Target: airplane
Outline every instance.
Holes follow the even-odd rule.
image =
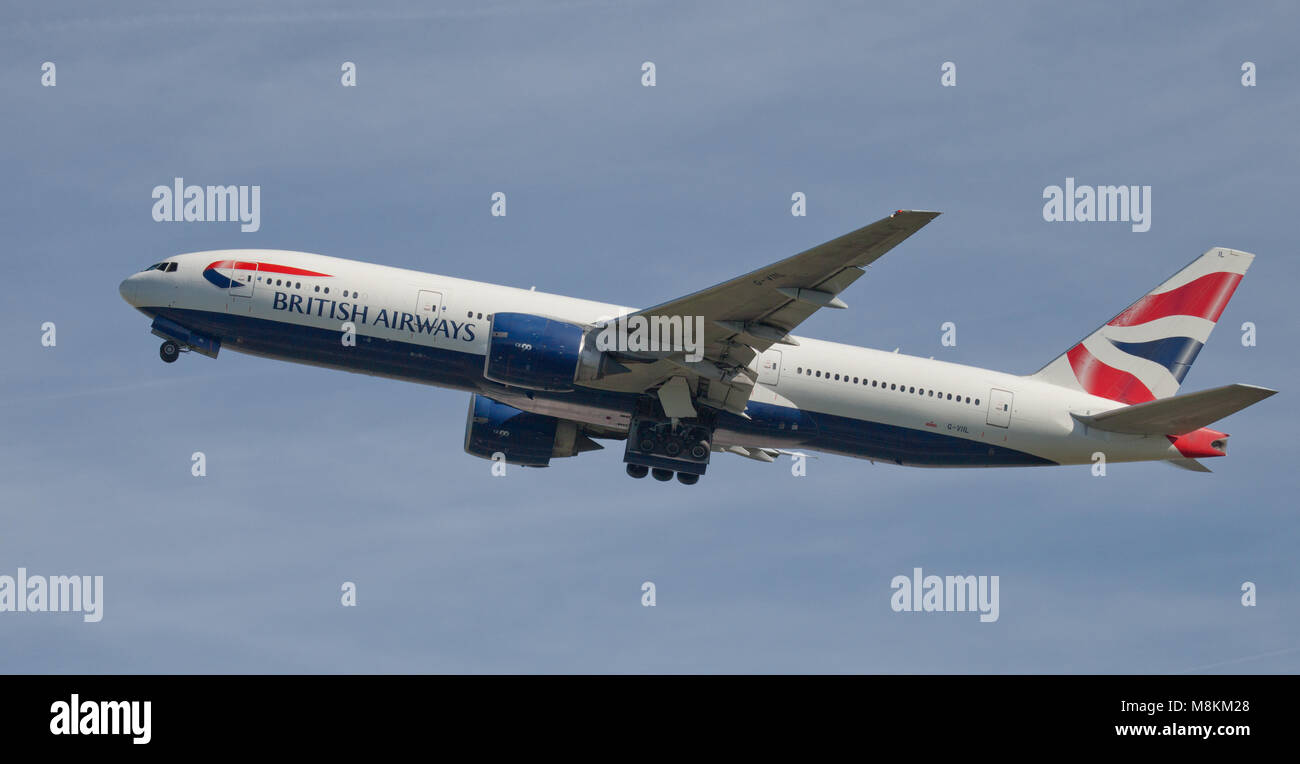
[[[119,290],[126,302],[151,318],[163,362],[190,351],[216,359],[221,349],[470,392],[463,450],[474,456],[533,468],[603,447],[597,440],[625,441],[624,460],[629,476],[695,484],[715,453],[729,453],[764,462],[808,450],[918,467],[993,467],[1094,464],[1100,452],[1108,462],[1162,461],[1191,471],[1210,472],[1199,460],[1225,455],[1228,435],[1207,426],[1277,392],[1243,383],[1178,395],[1182,382],[1255,255],[1218,246],[1209,250],[1031,375],[1014,374],[797,336],[790,332],[820,309],[844,309],[840,296],[871,264],[938,216],[938,212],[898,210],[888,217],[784,260],[692,294],[642,309],[302,252],[255,249],[205,251],[172,256],[124,279]],[[664,337],[679,329],[678,342],[645,343],[645,325]]]

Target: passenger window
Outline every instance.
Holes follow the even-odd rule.
[[[979,404],[980,406],[980,401],[977,397],[974,402],[974,405],[978,406]]]
[[[817,372],[816,370],[815,376],[819,378],[821,377],[821,372],[819,369]]]
[[[854,377],[853,379],[853,383],[856,384],[859,382],[858,377]]]

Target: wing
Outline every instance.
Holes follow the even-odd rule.
[[[685,352],[664,350],[631,354],[615,353],[616,360],[636,373],[609,378],[611,389],[651,388],[675,376],[684,376],[693,392],[707,403],[736,412],[743,411],[757,376],[753,367],[756,356],[775,344],[798,344],[788,333],[819,309],[848,307],[837,296],[863,274],[862,270],[938,216],[938,212],[900,210],[886,218],[781,261],[695,293],[613,320],[613,325],[636,317],[686,320],[703,317],[703,358],[688,361]]]

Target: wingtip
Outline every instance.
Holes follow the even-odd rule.
[[[925,216],[932,219],[943,213],[937,211],[919,210],[897,209],[890,216],[891,218],[901,215],[918,215]]]

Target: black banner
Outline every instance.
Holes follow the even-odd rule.
[[[0,723],[6,742],[31,745],[35,751],[254,750],[269,743],[329,751],[406,744],[488,742],[492,747],[586,741],[610,737],[656,746],[694,736],[741,747],[840,741],[869,750],[895,742],[968,750],[1028,750],[1042,744],[1187,749],[1207,746],[1237,748],[1258,743],[1287,744],[1295,725],[1295,677],[1245,676],[896,676],[765,677],[257,676],[10,676],[0,694]]]

